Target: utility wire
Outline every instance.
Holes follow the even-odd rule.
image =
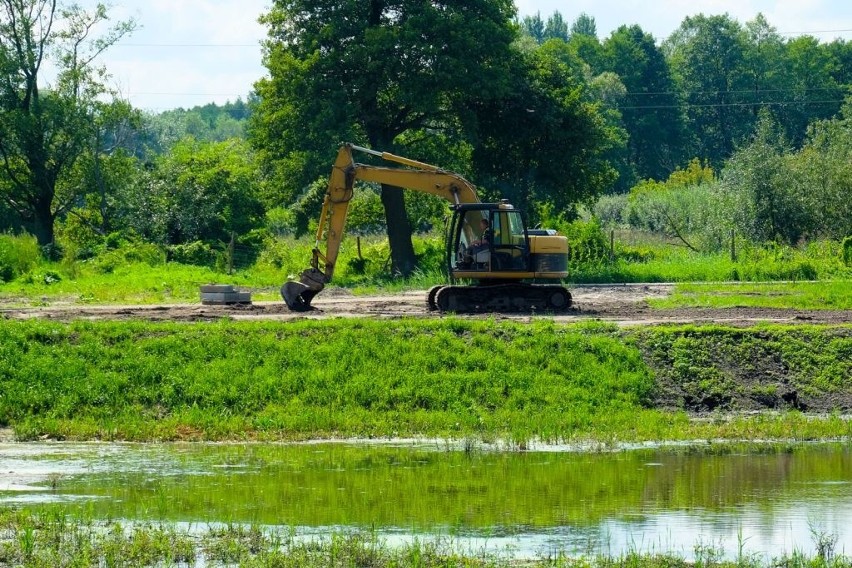
[[[798,88],[776,89],[757,89],[759,90],[750,89],[719,91],[689,91],[679,92],[675,91],[639,92],[626,92],[625,96],[675,96],[686,95],[690,96],[701,95],[747,94],[787,93],[796,92],[835,91],[849,90],[846,85],[831,87],[816,87],[800,89]]]
[[[118,43],[113,47],[158,47],[179,48],[188,47],[192,48],[209,47],[235,47],[246,48],[250,47],[257,48],[262,47],[259,42],[256,44],[227,44],[205,43],[191,43],[180,44],[176,43],[172,44],[168,43]]]
[[[695,108],[743,107],[754,106],[816,105],[823,104],[842,104],[845,100],[820,100],[818,101],[758,101],[748,102],[726,103],[691,104],[687,103],[678,105],[652,105],[630,106],[623,106],[615,107],[619,110],[649,110],[672,109]]]

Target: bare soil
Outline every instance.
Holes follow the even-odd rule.
[[[250,305],[214,306],[197,303],[158,305],[84,305],[65,302],[25,308],[14,307],[0,308],[0,318],[13,319],[41,318],[59,321],[80,319],[97,320],[115,320],[138,319],[153,321],[213,321],[222,319],[290,321],[308,319],[373,317],[378,318],[429,317],[440,318],[442,314],[429,311],[425,301],[426,291],[413,291],[388,295],[356,296],[346,289],[328,288],[312,301],[314,309],[303,313],[291,312],[283,302],[256,302]],[[624,285],[584,285],[571,288],[574,304],[570,310],[561,314],[486,314],[463,316],[474,318],[496,318],[506,320],[529,321],[542,316],[561,322],[595,319],[614,323],[621,326],[648,325],[670,323],[716,323],[745,326],[760,322],[829,324],[852,323],[852,311],[806,310],[743,307],[719,309],[703,308],[651,309],[648,299],[665,297],[671,293],[673,286],[669,284],[628,284]]]

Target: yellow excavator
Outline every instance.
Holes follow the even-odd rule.
[[[428,291],[427,302],[430,309],[463,313],[517,311],[564,311],[571,307],[571,294],[559,281],[567,277],[568,245],[566,238],[549,229],[528,229],[521,213],[505,200],[495,203],[480,203],[475,187],[461,176],[422,162],[346,143],[341,145],[333,166],[318,225],[311,266],[301,273],[299,281],[288,281],[281,287],[281,294],[287,306],[294,311],[311,310],[311,301],[332,279],[344,231],[348,209],[356,181],[373,182],[440,196],[449,202],[453,214],[446,234],[446,265],[451,284],[434,286]],[[356,163],[353,154],[356,150],[402,166],[386,167]],[[325,253],[319,248],[324,240]]]

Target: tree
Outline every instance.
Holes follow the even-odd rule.
[[[92,245],[112,232],[120,230],[120,196],[122,189],[132,182],[137,173],[138,161],[133,153],[141,120],[141,113],[133,109],[127,102],[114,100],[110,102],[96,102],[91,117],[91,136],[88,145],[57,183],[55,201],[71,203],[64,220],[59,225],[66,242],[73,241],[82,246]]]
[[[0,115],[0,169],[5,179],[2,197],[29,225],[41,245],[53,244],[55,219],[68,210],[78,196],[78,191],[69,191],[59,200],[56,188],[93,139],[98,98],[109,94],[103,83],[105,71],[95,65],[97,56],[135,28],[134,21],[120,22],[99,39],[89,39],[96,27],[108,19],[106,8],[100,4],[90,13],[75,5],[61,9],[55,0],[0,0]],[[44,68],[49,61],[56,73],[55,83],[46,87],[43,83]]]
[[[756,118],[751,108],[751,86],[744,62],[747,38],[741,25],[729,16],[706,16],[700,15],[685,18],[681,25],[664,44],[672,71],[686,107],[687,126],[692,135],[690,155],[709,159],[712,165],[717,167],[732,154],[737,144],[746,139],[752,130]]]
[[[628,144],[628,159],[637,178],[663,180],[683,161],[683,119],[675,91],[674,83],[665,57],[650,34],[645,33],[638,25],[620,27],[603,44],[605,68],[619,76],[627,92],[621,107],[623,125],[629,135]],[[629,187],[636,181],[628,179],[619,181]]]
[[[232,232],[242,235],[259,226],[263,216],[263,208],[259,200],[258,174],[253,155],[245,141],[235,139],[217,143],[196,141],[190,137],[174,145],[171,151],[155,160],[144,174],[139,177],[123,198],[125,225],[147,239],[162,244],[181,244],[199,240],[207,242],[228,241]]]
[[[545,25],[543,33],[543,37],[545,40],[550,39],[560,39],[567,42],[569,38],[569,29],[560,12],[555,11],[548,19]]]
[[[572,26],[569,41],[571,48],[585,63],[589,65],[593,74],[597,74],[604,71],[602,46],[597,36],[595,19],[583,12],[575,21]]]
[[[852,41],[845,41],[841,39],[836,39],[824,46],[830,54],[834,62],[834,70],[832,75],[835,81],[839,85],[848,85],[852,84]]]
[[[577,17],[571,27],[571,35],[582,35],[597,38],[597,32],[595,19],[584,12]]]
[[[567,42],[569,38],[569,28],[562,15],[556,10],[552,15],[548,17],[546,23],[541,17],[540,11],[531,16],[525,16],[520,22],[520,27],[521,33],[534,39],[538,45],[550,39],[559,39]]]
[[[752,113],[756,116],[760,109],[767,103],[772,105],[784,102],[787,96],[786,87],[784,83],[785,69],[785,46],[782,38],[775,27],[771,26],[762,14],[758,14],[755,19],[746,23],[745,28],[746,39],[743,64],[746,76],[746,82],[751,92],[753,102]],[[772,108],[773,114],[776,109]]]
[[[569,219],[572,215],[578,202],[589,201],[610,187],[618,176],[607,158],[607,153],[623,143],[621,132],[606,121],[586,79],[585,65],[565,42],[550,39],[534,52],[518,54],[513,61],[512,83],[505,97],[492,100],[477,109],[480,118],[473,158],[479,176],[492,191],[498,190],[499,196],[508,198],[535,218],[536,210],[548,209]]]
[[[791,244],[795,243],[808,231],[807,210],[803,208],[792,184],[789,164],[789,145],[780,126],[768,110],[762,109],[756,127],[749,143],[735,153],[727,163],[722,173],[723,188],[732,198],[733,207],[730,213],[735,225],[743,235],[756,242],[779,240]]]
[[[521,22],[520,28],[523,33],[531,37],[539,44],[543,42],[545,38],[545,24],[541,17],[540,12],[536,12],[536,14],[532,16],[525,16]]]
[[[786,79],[785,83],[786,103],[782,108],[783,112],[780,117],[785,125],[792,142],[797,146],[804,141],[807,131],[808,125],[817,120],[827,119],[837,114],[842,104],[843,96],[849,86],[840,86],[834,78],[838,62],[832,55],[828,48],[812,36],[802,36],[789,41],[786,45],[783,74]]]
[[[269,29],[264,62],[270,74],[255,85],[261,99],[252,118],[251,138],[273,175],[285,185],[282,200],[291,204],[300,191],[319,176],[326,176],[338,143],[347,139],[382,150],[402,152],[398,147],[403,136],[415,132],[451,133],[469,127],[477,120],[471,109],[477,102],[502,95],[507,81],[505,64],[517,33],[512,22],[515,12],[512,0],[447,0],[426,3],[417,0],[278,0],[261,20]],[[404,193],[393,187],[382,187],[381,196],[385,210],[393,271],[409,274],[415,266],[410,224],[406,216]]]
[[[805,145],[791,160],[792,178],[789,183],[798,203],[805,207],[810,224],[804,229],[816,236],[825,236],[839,240],[852,235],[852,201],[849,197],[852,193],[852,99],[843,106],[839,117],[814,122],[811,126]]]

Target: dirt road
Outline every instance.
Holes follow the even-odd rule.
[[[257,302],[249,306],[206,306],[199,304],[93,306],[78,304],[59,304],[30,308],[0,308],[0,318],[11,319],[43,318],[60,321],[79,319],[102,320],[140,319],[154,321],[213,321],[225,318],[233,320],[270,320],[285,321],[345,317],[399,318],[404,317],[443,317],[428,310],[425,303],[425,291],[414,291],[390,295],[354,296],[346,289],[328,288],[313,300],[314,310],[306,313],[291,313],[282,302]],[[713,309],[697,308],[660,310],[649,308],[648,299],[664,297],[672,292],[672,284],[630,284],[626,285],[585,285],[571,288],[575,304],[570,311],[560,315],[488,314],[464,317],[482,318],[495,317],[506,320],[529,321],[539,317],[547,317],[559,322],[569,322],[587,319],[596,319],[624,326],[669,323],[721,323],[733,325],[748,325],[759,322],[792,323],[852,323],[852,311],[794,310],[763,308],[745,308]]]

